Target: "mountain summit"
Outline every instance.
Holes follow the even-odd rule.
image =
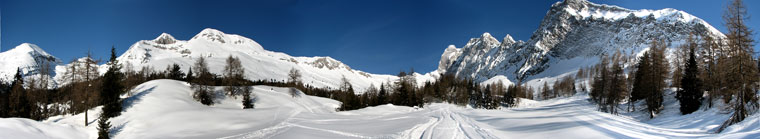
[[[473,38],[462,48],[452,53],[453,49],[447,48],[442,56],[438,72],[455,74],[459,77],[472,78],[478,81],[484,81],[498,75],[505,75],[512,81],[533,79],[542,77],[557,76],[563,73],[574,71],[581,67],[596,64],[596,59],[603,54],[611,54],[618,50],[624,53],[637,53],[646,48],[651,40],[658,39],[673,43],[669,46],[676,46],[688,38],[689,34],[718,37],[725,36],[706,22],[685,12],[673,9],[651,10],[632,10],[610,5],[598,4],[583,0],[567,0],[553,4],[542,21],[539,27],[526,42],[511,40],[511,36],[507,35],[501,44],[486,33],[479,38]],[[449,57],[453,54],[459,54],[454,57]]]
[[[29,43],[23,43],[10,50],[0,53],[0,75],[0,79],[7,80],[5,81],[12,79],[18,69],[21,69],[23,73],[27,76],[34,75],[38,75],[43,72],[48,75],[55,75],[55,65],[62,63],[61,60],[51,55],[36,45]],[[47,68],[44,70],[41,68]]]

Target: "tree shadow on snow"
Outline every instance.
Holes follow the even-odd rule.
[[[153,91],[156,87],[155,86],[140,92],[134,95],[124,99],[123,101],[122,99],[122,112],[123,112],[130,108],[134,105],[134,103],[141,99],[142,97],[149,93]],[[137,90],[141,90],[139,89],[134,89]]]

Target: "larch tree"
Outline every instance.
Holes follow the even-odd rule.
[[[610,81],[609,89],[605,95],[606,96],[605,100],[604,105],[606,105],[607,110],[606,111],[613,114],[617,114],[617,106],[620,101],[624,95],[627,91],[627,81],[625,73],[621,63],[625,61],[620,61],[620,53],[616,53],[613,57],[611,70]]]
[[[225,61],[226,64],[223,71],[225,88],[224,86],[225,92],[226,90],[230,96],[236,97],[245,93],[244,87],[243,87],[245,79],[245,71],[243,67],[239,58],[230,56]]]
[[[754,52],[753,43],[754,41],[752,36],[753,32],[746,24],[746,20],[749,19],[746,7],[742,0],[732,0],[727,6],[724,12],[723,17],[728,33],[726,34],[728,53],[730,55],[729,60],[730,67],[725,75],[727,80],[724,88],[733,95],[736,100],[733,105],[734,114],[725,122],[721,126],[717,131],[719,132],[731,125],[744,120],[750,114],[757,109],[758,105],[756,93],[756,83],[758,80],[758,71],[756,63],[753,58]]]
[[[193,65],[193,69],[195,69],[195,75],[197,75],[193,82],[193,87],[195,91],[194,98],[200,102],[205,105],[213,105],[213,101],[212,88],[209,86],[213,84],[212,79],[214,75],[211,74],[208,68],[208,65],[204,56],[200,56]]]
[[[663,98],[663,89],[667,87],[666,81],[668,77],[669,69],[669,65],[665,54],[666,46],[664,42],[660,41],[653,41],[650,50],[650,54],[649,58],[650,68],[649,72],[644,78],[646,82],[651,85],[644,90],[649,92],[646,96],[647,108],[652,119],[657,113],[658,114],[662,108]]]
[[[299,70],[294,67],[293,69],[292,67],[288,73],[288,82],[295,85],[300,85],[301,83],[301,75],[302,77],[300,70]]]

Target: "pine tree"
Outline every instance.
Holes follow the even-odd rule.
[[[102,109],[103,111],[103,115],[108,118],[113,117],[120,115],[122,108],[119,96],[122,94],[124,88],[121,83],[122,75],[120,72],[120,65],[119,65],[115,55],[115,49],[116,48],[112,47],[111,52],[111,56],[109,64],[109,68],[104,75],[102,81],[102,89],[100,94],[101,98],[101,105],[104,105]]]
[[[179,65],[177,64],[172,64],[172,65],[169,70],[169,75],[168,75],[170,79],[179,80],[183,80],[183,79],[185,75],[181,70]]]
[[[388,95],[385,85],[381,83],[380,90],[378,91],[377,102],[375,102],[379,105],[385,104],[388,103],[387,98]]]
[[[17,67],[17,72],[14,77],[14,80],[11,85],[11,90],[10,94],[11,96],[10,109],[11,109],[9,117],[31,118],[31,109],[32,105],[29,102],[26,89],[24,89],[24,81],[21,69]]]
[[[188,73],[187,73],[185,78],[184,76],[184,81],[189,82],[193,81],[194,79],[192,68],[188,68]]]
[[[696,42],[691,41],[689,45],[689,50],[688,54],[689,58],[686,62],[684,66],[684,74],[680,81],[682,89],[678,91],[676,97],[680,103],[680,110],[682,114],[688,114],[693,112],[697,110],[701,105],[702,94],[701,81],[697,76],[699,73],[696,60],[695,52]]]
[[[649,93],[650,93],[648,88],[651,88],[651,83],[650,85],[648,80],[650,76],[647,74],[651,73],[650,56],[650,52],[646,51],[639,59],[636,65],[634,73],[634,79],[632,84],[632,88],[629,99],[629,105],[634,106],[633,103],[638,100],[646,99]],[[635,110],[635,107],[632,109]]]
[[[517,96],[516,96],[519,92],[517,86],[513,85],[509,85],[511,86],[508,86],[506,91],[503,95],[502,99],[504,99],[501,101],[507,105],[507,107],[511,107],[516,105],[516,102]]]
[[[98,121],[98,139],[110,139],[110,130],[111,126],[109,121],[108,120],[109,118],[105,115],[104,114],[106,113],[102,113],[99,120]]]
[[[244,87],[243,98],[242,102],[243,106],[243,109],[253,109],[254,107],[254,105],[251,99],[252,89],[252,87]]]

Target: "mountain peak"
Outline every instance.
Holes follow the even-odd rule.
[[[45,56],[50,56],[50,54],[49,54],[38,46],[34,44],[28,43],[23,43],[19,45],[12,49],[8,50],[8,52],[12,52],[27,53],[36,53]]]
[[[493,38],[493,37],[490,33],[486,32],[484,32],[481,36],[481,38]]]
[[[174,37],[167,33],[163,33],[155,39],[153,40],[155,43],[162,44],[172,44],[176,42],[177,41]]]
[[[511,35],[507,34],[503,39],[502,44],[502,46],[504,46],[512,44],[516,42]]]
[[[202,39],[202,38],[209,41],[214,42],[225,43],[227,42],[226,35],[228,35],[218,30],[210,28],[206,28],[192,38],[191,40]]]
[[[206,28],[202,30],[199,34],[203,34],[207,33],[214,34],[225,34],[225,33],[219,30],[211,28]]]
[[[489,33],[488,32],[484,32],[486,33],[483,33],[479,39],[480,40],[490,42],[497,42],[498,44],[498,40]]]

